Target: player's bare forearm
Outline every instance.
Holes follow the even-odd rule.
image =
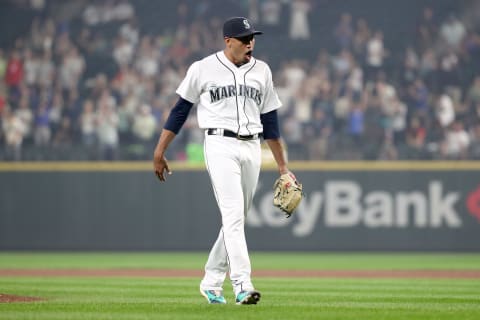
[[[267,144],[269,147],[277,164],[278,168],[280,174],[283,174],[289,172],[287,165],[287,159],[286,161],[284,150],[282,145],[280,139],[266,139]]]
[[[161,181],[165,181],[165,177],[164,173],[172,174],[169,168],[168,163],[165,157],[165,152],[169,145],[176,135],[175,133],[167,129],[163,129],[160,136],[156,147],[154,153],[153,159],[154,171],[157,176]]]
[[[166,150],[173,139],[175,138],[176,134],[173,132],[167,129],[162,129],[161,135],[160,136],[156,147],[154,153],[154,158],[163,156]]]

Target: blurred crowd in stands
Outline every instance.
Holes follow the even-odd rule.
[[[223,48],[221,29],[224,18],[234,15],[248,15],[265,34],[257,38],[256,56],[270,63],[278,93],[284,105],[280,110],[281,132],[291,160],[457,160],[480,159],[480,37],[478,21],[480,6],[473,1],[451,2],[449,10],[438,11],[434,1],[409,14],[415,18],[414,32],[402,34],[406,26],[396,25],[380,28],[378,22],[346,7],[336,16],[333,24],[322,23],[318,17],[326,11],[330,2],[326,0],[161,1],[105,0],[90,1],[6,0],[0,6],[2,19],[11,20],[10,38],[0,42],[0,160],[149,160],[166,116],[177,99],[175,91],[191,62]],[[200,160],[203,133],[197,126],[194,109],[168,154],[171,160]],[[29,28],[16,28],[15,21],[28,21]],[[383,12],[382,22],[397,12]],[[319,41],[318,34],[328,34]]]

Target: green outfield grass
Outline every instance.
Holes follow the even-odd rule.
[[[229,302],[226,306],[208,305],[198,292],[199,278],[142,278],[44,277],[0,277],[0,293],[40,297],[46,299],[41,302],[0,304],[0,319],[225,319],[356,319],[473,319],[480,319],[480,279],[361,279],[295,278],[256,278],[255,283],[263,296],[259,306],[238,306],[234,304],[231,288],[227,281],[224,294]],[[466,270],[480,270],[480,254],[329,254],[253,253],[252,258],[253,268],[262,269],[389,270],[429,269]],[[94,253],[42,253],[0,253],[0,269],[15,268],[31,269],[38,268],[151,268],[185,269],[202,268],[207,253]]]
[[[267,252],[253,252],[250,256],[255,269],[274,269],[278,270],[291,269],[309,270],[314,269],[337,270],[354,270],[358,269],[373,270],[448,269],[480,269],[480,254],[468,253],[460,253],[456,254],[446,253],[329,253],[289,252],[273,253]],[[20,268],[24,269],[43,268],[85,268],[89,269],[98,268],[139,268],[156,269],[160,268],[169,269],[202,269],[207,257],[208,252],[194,252],[180,253],[174,252],[150,253],[128,253],[102,252],[92,253],[54,253],[0,252],[0,268]]]

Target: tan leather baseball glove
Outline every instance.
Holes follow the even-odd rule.
[[[293,174],[290,172],[281,175],[275,182],[273,187],[274,191],[273,205],[281,209],[287,216],[288,219],[298,206],[304,194],[303,191],[303,186],[297,180]]]

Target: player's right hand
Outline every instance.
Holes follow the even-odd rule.
[[[173,174],[169,168],[168,163],[165,157],[163,156],[161,157],[154,157],[154,162],[153,160],[154,167],[154,171],[156,175],[160,181],[164,181],[166,180],[165,173],[168,173],[169,175]]]

